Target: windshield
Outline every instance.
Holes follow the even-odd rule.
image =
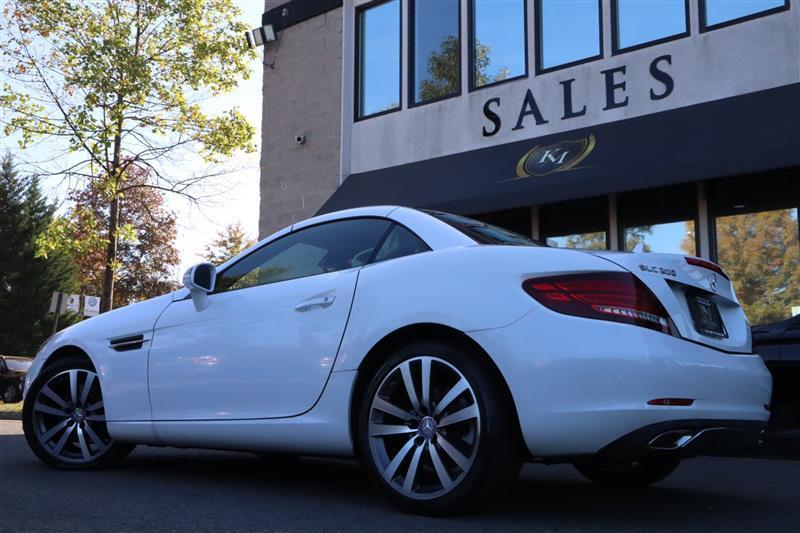
[[[446,223],[460,231],[480,244],[497,245],[532,246],[543,246],[542,244],[530,238],[511,231],[506,229],[473,219],[457,215],[429,210],[422,210],[426,213]]]

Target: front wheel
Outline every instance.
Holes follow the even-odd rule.
[[[635,460],[624,460],[605,458],[596,458],[574,463],[575,468],[584,476],[592,481],[619,488],[632,488],[646,486],[662,480],[671,474],[680,465],[680,459],[673,456],[663,456],[653,455],[639,458]]]
[[[23,404],[23,428],[28,444],[39,459],[50,466],[61,469],[82,470],[104,467],[120,460],[133,450],[133,445],[114,442],[107,430],[103,398],[97,373],[85,359],[78,357],[69,357],[46,368],[32,386]]]
[[[413,512],[425,514],[441,514],[463,506],[481,496],[491,496],[520,470],[520,454],[512,416],[514,411],[475,354],[462,347],[436,342],[418,342],[397,350],[376,373],[361,402],[358,437],[361,458],[372,475],[402,507]]]

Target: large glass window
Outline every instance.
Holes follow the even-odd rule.
[[[601,9],[599,0],[543,0],[536,2],[538,27],[538,67],[540,71],[576,63],[601,56]]]
[[[411,7],[412,17],[411,40],[412,52],[410,56],[412,60],[410,70],[412,74],[411,99],[412,103],[421,103],[459,94],[461,73],[460,62],[460,0],[412,0]]]
[[[617,51],[639,46],[649,43],[687,34],[688,30],[687,12],[687,3],[683,0],[616,0],[613,6],[614,10],[615,36],[614,48]]]
[[[383,112],[400,108],[400,81],[401,63],[400,46],[401,39],[400,24],[401,17],[400,0],[390,0],[379,4],[372,5],[357,12],[357,48],[356,81],[357,117],[361,118]]]
[[[757,15],[782,10],[788,8],[788,0],[700,0],[701,12],[701,25],[705,28],[731,23]]]
[[[224,292],[347,269],[364,265],[372,258],[375,248],[390,226],[390,222],[383,219],[351,219],[322,224],[303,229],[280,238],[264,246],[243,258],[227,269],[218,276],[215,292]]]
[[[696,241],[697,191],[695,184],[684,185],[619,194],[617,198],[617,213],[623,239],[622,246],[624,250],[631,251],[641,243],[645,251],[691,255],[697,255]]]
[[[472,57],[472,87],[480,87],[526,75],[526,65],[525,0],[472,0],[472,33],[471,37]]]
[[[583,200],[548,205],[540,207],[540,223],[543,240],[550,246],[563,248],[604,249],[608,248],[608,203],[606,197]]]
[[[744,309],[751,324],[761,324],[786,319],[800,312],[800,240],[798,236],[798,182],[796,172],[752,175],[736,179],[719,180],[710,188],[714,214],[714,231],[716,259],[732,280],[738,298]]]

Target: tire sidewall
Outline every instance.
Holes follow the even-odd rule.
[[[464,507],[481,496],[496,494],[497,485],[505,479],[508,471],[514,469],[515,456],[509,417],[497,387],[472,350],[459,345],[437,341],[417,341],[405,345],[393,352],[374,374],[360,399],[357,424],[357,447],[360,458],[374,482],[382,486],[399,505],[407,510],[421,514],[440,514]],[[375,463],[370,448],[368,429],[371,406],[374,396],[388,374],[402,362],[420,356],[432,356],[443,360],[452,365],[462,373],[471,387],[480,413],[481,420],[476,456],[469,471],[454,489],[446,494],[432,500],[416,500],[400,494],[385,479]]]
[[[22,414],[22,423],[24,435],[29,446],[36,456],[44,463],[55,468],[65,470],[88,470],[101,468],[123,457],[132,450],[133,446],[116,442],[112,439],[105,453],[89,462],[81,463],[69,463],[60,461],[46,450],[38,440],[34,426],[33,417],[33,407],[40,390],[52,377],[61,372],[78,369],[96,372],[91,364],[82,357],[68,357],[44,368],[34,381],[25,397]]]

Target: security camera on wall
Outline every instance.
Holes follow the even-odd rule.
[[[305,143],[306,139],[305,135],[301,134],[299,134],[294,137],[295,144],[301,145]]]

